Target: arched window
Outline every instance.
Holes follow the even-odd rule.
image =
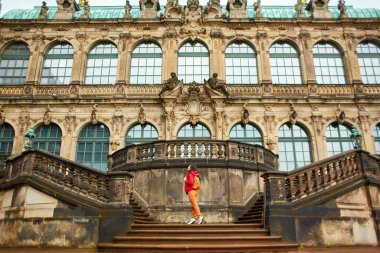
[[[380,123],[378,123],[375,127],[374,131],[375,145],[376,150],[376,154],[380,155]]]
[[[130,81],[131,84],[161,84],[162,68],[162,51],[160,47],[153,43],[145,43],[139,45],[133,50],[132,55]]]
[[[319,43],[314,46],[313,50],[313,54],[315,70],[317,82],[319,84],[346,84],[345,74],[344,70],[344,66],[341,53],[334,45],[326,43]]]
[[[85,84],[115,84],[116,82],[117,67],[118,57],[118,51],[115,45],[108,43],[104,43],[96,45],[89,53],[87,64]]]
[[[153,125],[152,125],[148,123],[142,125],[138,124],[134,126],[128,130],[125,139],[125,145],[138,144],[150,142],[158,140],[158,133],[156,129]]]
[[[60,155],[61,142],[62,132],[58,125],[52,123],[49,125],[42,125],[36,129],[35,133],[36,135],[34,140],[33,141],[33,148],[36,149],[40,149],[48,151],[56,155]]]
[[[179,50],[178,55],[178,77],[180,80],[183,79],[184,83],[190,83],[194,81],[199,83],[203,83],[205,78],[207,81],[210,77],[209,70],[209,53],[206,47],[202,44],[198,42],[188,42],[182,46]]]
[[[349,128],[344,125],[341,125],[337,123],[332,123],[327,127],[326,132],[327,149],[329,157],[330,156],[349,150],[354,148],[350,137],[351,136],[351,132]]]
[[[43,69],[42,71],[41,84],[55,85],[66,84],[70,84],[73,62],[74,49],[70,44],[66,43],[62,43],[60,44],[56,44],[46,53]]]
[[[253,144],[263,145],[262,137],[261,133],[254,125],[248,124],[244,125],[240,124],[237,124],[231,129],[230,134],[230,139],[242,142]]]
[[[226,48],[225,56],[226,60],[226,80],[227,84],[258,84],[257,68],[256,53],[251,47],[244,43],[233,43]]]
[[[362,43],[358,45],[357,50],[358,57],[360,69],[361,74],[363,83],[368,84],[380,84],[380,47],[372,43]]]
[[[180,139],[211,139],[211,135],[210,132],[207,127],[202,124],[190,125],[192,124],[186,124],[180,129],[177,135],[177,138]]]
[[[286,123],[280,127],[279,132],[279,141],[278,146],[280,169],[282,171],[289,171],[306,165],[311,163],[311,156],[310,139],[306,132],[298,125],[294,125],[290,123]]]
[[[295,49],[290,44],[284,43],[277,43],[272,45],[270,49],[270,64],[272,79],[272,84],[302,84],[301,71],[300,66],[299,55]]]
[[[89,124],[80,132],[78,140],[76,157],[76,161],[81,163],[103,171],[107,171],[107,165],[109,149],[109,139],[110,133],[108,128],[103,124]]]
[[[5,123],[1,125],[0,126],[0,160],[1,160],[12,153],[13,143],[14,138],[15,134],[14,130],[12,126],[6,123]]]
[[[2,54],[0,58],[0,85],[4,85],[24,84],[25,82],[29,60],[30,54],[29,47],[24,43],[13,43],[6,48]]]

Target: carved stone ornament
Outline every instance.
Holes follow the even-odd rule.
[[[157,12],[160,11],[160,5],[158,0],[140,0],[139,4],[140,6],[140,18],[146,18],[148,19],[157,18]]]
[[[225,83],[219,79],[218,78],[218,74],[214,72],[213,76],[206,81],[205,79],[204,81],[206,94],[207,93],[210,97],[219,96],[225,97],[225,96],[229,97],[230,95],[230,93]]]
[[[343,19],[347,18],[347,12],[346,14],[347,8],[345,4],[345,1],[341,0],[339,0],[338,6],[339,12],[340,10],[340,14],[339,18],[342,19]]]
[[[131,18],[131,13],[132,7],[129,1],[130,0],[127,0],[125,5],[124,8],[125,12],[124,15],[124,19],[128,19]]]
[[[140,110],[138,116],[138,122],[142,125],[146,123],[146,117],[144,109],[143,104],[140,103]]]
[[[312,18],[332,18],[332,15],[328,9],[328,5],[330,1],[331,0],[310,0],[310,1],[306,7],[306,10],[308,10]]]
[[[93,124],[97,124],[99,120],[98,119],[97,110],[98,112],[98,105],[96,104],[94,104],[92,108],[91,113],[90,122]]]
[[[182,92],[183,86],[183,81],[178,79],[176,73],[172,72],[170,75],[172,76],[162,84],[162,88],[159,94],[160,97],[175,97],[179,96]]]
[[[38,20],[46,20],[47,18],[47,13],[49,9],[47,6],[46,2],[44,1],[43,0],[42,4],[38,18]]]
[[[199,0],[187,0],[187,4],[184,8],[184,11],[182,15],[182,19],[187,23],[191,23],[196,22],[200,23],[203,22],[204,15],[203,15],[201,6],[199,4]]]
[[[181,18],[182,12],[182,7],[178,4],[178,0],[168,0],[165,7],[164,17],[167,18],[177,19]]]
[[[204,12],[206,20],[207,19],[217,19],[222,17],[222,9],[220,4],[220,0],[209,0],[209,1],[206,7],[205,8]]]
[[[228,0],[226,8],[228,12],[228,17],[231,18],[247,18],[246,10],[247,0]]]
[[[256,13],[256,18],[263,18],[262,8],[261,4],[261,0],[257,0],[259,1],[255,2],[253,6]]]
[[[43,118],[44,125],[50,125],[51,121],[51,116],[50,114],[51,110],[49,105],[47,105]]]
[[[303,11],[303,5],[301,0],[297,0],[297,3],[295,4],[296,16],[298,18],[304,18],[305,16],[305,15]]]
[[[243,109],[241,117],[241,122],[244,126],[245,125],[249,123],[249,114],[250,116],[248,109],[246,107],[247,103],[243,105]]]
[[[120,140],[119,136],[116,136],[111,140],[110,141],[111,150],[114,151],[118,150],[118,149],[120,146]]]
[[[192,125],[196,125],[199,121],[199,117],[204,110],[205,112],[205,108],[202,102],[200,96],[200,88],[194,84],[188,88],[188,96],[185,103],[185,111],[187,115],[189,118],[189,120]]]
[[[80,85],[72,84],[70,84],[69,89],[70,95],[74,96],[78,96],[80,91]]]
[[[79,7],[76,3],[75,0],[57,0],[58,11],[57,11],[55,16],[54,19],[72,19],[75,11],[79,11]]]
[[[82,1],[83,5],[83,12],[81,16],[82,19],[89,19],[90,17],[90,6],[88,0],[84,0]]]
[[[0,105],[0,125],[3,125],[5,123],[5,119],[4,110],[2,107],[2,105]]]

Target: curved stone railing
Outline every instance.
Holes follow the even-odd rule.
[[[163,161],[168,162],[178,162],[183,164],[186,160],[192,159],[196,159],[197,161],[209,163],[213,162],[227,164],[233,164],[244,163],[244,167],[258,168],[259,165],[262,169],[277,170],[278,166],[278,156],[272,152],[259,145],[254,145],[233,141],[194,140],[176,140],[172,141],[159,141],[143,144],[128,146],[116,152],[110,156],[110,170],[117,171],[127,170],[136,167],[136,165],[141,164],[139,167],[147,167],[145,164],[149,161],[150,167],[156,164],[162,164]]]
[[[39,150],[25,151],[19,155],[11,157],[7,159],[6,174],[3,183],[10,183],[21,179],[22,178],[35,180],[35,179],[47,184],[51,187],[59,191],[92,200],[94,200],[99,203],[103,203],[128,201],[126,198],[131,176],[128,172],[112,174],[101,172],[80,164],[60,157],[45,151]]]
[[[380,177],[380,158],[369,154],[368,152],[360,150],[351,150],[331,157],[301,168],[297,170],[288,173],[284,172],[269,172],[263,175],[267,193],[267,200],[272,202],[294,202],[329,188],[346,182],[350,179],[360,176],[365,177],[367,176]]]

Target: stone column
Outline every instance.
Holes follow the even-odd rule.
[[[125,85],[127,82],[127,69],[128,61],[127,46],[129,41],[131,37],[131,33],[121,33],[119,36],[118,55],[117,80],[117,84],[120,85]]]
[[[345,61],[346,65],[345,66],[347,74],[347,80],[348,82],[353,84],[355,93],[362,93],[362,83],[363,85],[360,69],[357,52],[356,50],[355,35],[350,33],[348,34],[344,34],[344,37],[346,45],[347,50],[345,52]]]
[[[162,68],[162,82],[165,80],[169,79],[172,71],[178,75],[178,66],[177,68],[178,62],[178,55],[177,44],[175,38],[169,37],[170,38],[165,38],[164,43],[164,45],[162,55],[162,63],[163,61]]]
[[[301,31],[299,36],[301,41],[302,41],[302,47],[300,60],[303,61],[303,65],[301,61],[301,66],[303,66],[303,69],[302,74],[304,75],[303,78],[306,84],[316,84],[315,68],[313,58],[313,49],[311,44],[311,40],[310,33],[307,31]]]
[[[272,83],[270,67],[270,59],[267,36],[267,32],[265,31],[258,31],[257,36],[259,47],[257,51],[258,52],[257,56],[259,75],[261,78],[260,82],[263,84],[268,83]]]
[[[73,60],[72,75],[70,85],[81,85],[83,82],[83,77],[81,76],[82,72],[83,72],[85,59],[87,58],[81,50],[79,50],[74,52]]]
[[[44,57],[44,46],[45,44],[42,37],[40,36],[37,36],[33,37],[33,50],[31,50],[30,55],[28,67],[25,84],[30,85],[36,85],[40,83],[41,73],[41,68],[43,67]]]

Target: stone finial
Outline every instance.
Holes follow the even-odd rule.
[[[124,8],[125,12],[124,17],[126,19],[131,18],[131,13],[132,7],[129,1],[130,0],[127,0]]]
[[[82,3],[83,8],[83,12],[81,16],[82,19],[89,19],[90,15],[90,6],[88,0],[83,0]]]
[[[261,4],[261,0],[257,0],[259,1],[255,2],[253,6],[256,13],[256,18],[263,18],[262,8]]]
[[[160,5],[158,0],[140,0],[139,4],[140,8],[140,18],[157,18],[157,13],[160,9]]]
[[[39,15],[38,20],[46,20],[47,18],[47,13],[49,9],[47,6],[47,3],[44,1],[43,0]]]
[[[304,18],[305,16],[305,14],[303,12],[303,5],[302,0],[297,0],[297,3],[295,4],[296,16],[298,18]]]
[[[338,6],[339,12],[340,10],[340,14],[339,18],[341,19],[343,19],[347,18],[347,13],[346,15],[347,8],[345,4],[345,1],[341,0],[339,0]]]

